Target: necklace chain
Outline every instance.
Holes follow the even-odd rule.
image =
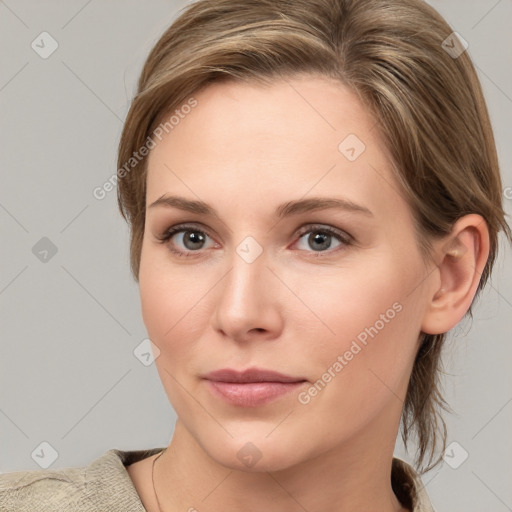
[[[155,487],[154,478],[154,469],[156,460],[165,452],[165,448],[153,461],[152,468],[152,482],[154,494],[156,499],[159,511],[160,512],[162,512],[162,509],[159,502]]]

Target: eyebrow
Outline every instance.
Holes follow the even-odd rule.
[[[363,214],[369,216],[373,216],[373,213],[366,207],[355,203],[349,200],[341,198],[323,197],[312,197],[310,198],[290,201],[282,204],[277,207],[275,213],[276,217],[280,219],[289,216],[318,210],[331,209],[335,209]],[[164,194],[152,203],[148,208],[153,208],[159,206],[175,208],[192,213],[219,217],[218,213],[213,207],[202,201],[198,200],[192,200],[177,196],[170,196]]]

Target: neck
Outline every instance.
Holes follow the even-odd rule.
[[[405,511],[391,489],[391,465],[398,424],[394,425],[394,434],[390,437],[388,432],[360,432],[357,439],[351,439],[343,445],[289,468],[277,471],[252,472],[229,468],[219,464],[206,453],[182,423],[178,419],[170,446],[157,461],[154,480],[157,495],[163,512],[178,510],[195,511],[221,510],[229,512],[242,509],[248,512],[255,512],[263,509],[269,512],[298,511],[336,511],[353,512],[363,510],[378,510],[382,512],[392,512]],[[394,442],[385,443],[383,439],[390,439]]]

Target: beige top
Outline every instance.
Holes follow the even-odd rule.
[[[151,456],[165,449],[163,447],[144,450],[126,451],[111,449],[86,466],[58,469],[31,470],[0,474],[0,512],[32,512],[43,509],[48,512],[96,512],[100,511],[117,512],[146,512],[127,470],[126,466]],[[412,467],[400,459],[394,457],[392,469],[392,483],[394,492],[405,507],[414,512],[434,512],[420,478]]]

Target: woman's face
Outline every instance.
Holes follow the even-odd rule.
[[[212,84],[195,95],[196,106],[180,110],[179,118],[151,151],[148,163],[146,220],[139,277],[143,317],[150,338],[160,351],[156,364],[166,392],[181,422],[192,438],[213,460],[230,467],[278,470],[333,450],[390,443],[392,448],[432,284],[418,248],[411,212],[393,177],[374,120],[354,95],[338,82],[318,77],[302,76],[267,87],[230,82]],[[294,383],[276,383],[277,377],[259,375],[268,382],[256,384],[257,376],[247,375],[253,383],[231,383],[234,379],[220,373],[217,385],[205,376],[220,369],[244,370],[259,368],[289,376]],[[178,226],[182,229],[161,242],[169,228]]]

